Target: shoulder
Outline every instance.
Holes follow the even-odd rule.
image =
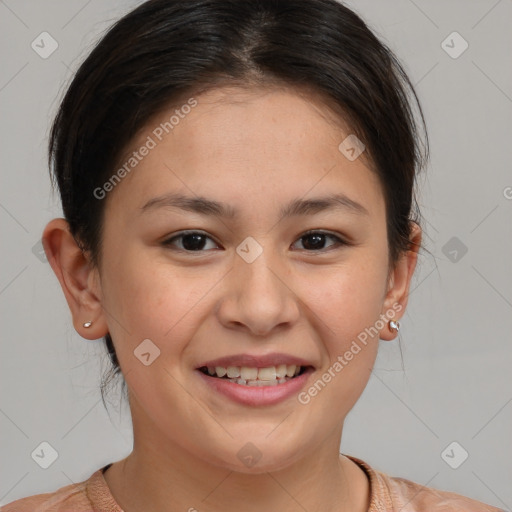
[[[89,479],[82,482],[66,485],[52,492],[33,495],[18,499],[0,507],[0,512],[67,512],[71,510],[74,512],[92,512],[92,505],[88,498],[86,490]]]
[[[393,503],[398,509],[404,512],[422,511],[427,510],[431,511],[448,512],[462,511],[469,512],[503,512],[502,510],[473,499],[451,492],[424,486],[406,479],[397,477],[391,477],[384,474],[382,477],[389,489]]]
[[[503,510],[455,493],[424,486],[418,483],[399,477],[394,477],[373,468],[366,462],[353,456],[347,456],[364,470],[370,480],[370,507],[369,512],[393,511],[408,512],[461,512],[504,512]]]

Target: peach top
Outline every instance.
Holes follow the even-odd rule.
[[[371,499],[368,512],[450,512],[454,511],[475,512],[504,512],[503,510],[487,505],[475,500],[450,492],[433,489],[402,478],[393,477],[372,468],[362,460],[351,456],[345,455],[361,467],[369,478]],[[102,474],[111,464],[109,464],[97,470],[85,481],[65,486],[53,492],[34,495],[19,499],[0,507],[1,512],[123,512],[120,506],[116,503]]]

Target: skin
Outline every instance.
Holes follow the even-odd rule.
[[[295,510],[364,512],[369,508],[369,483],[363,471],[339,451],[345,417],[361,395],[369,379],[380,341],[396,338],[387,323],[310,403],[301,405],[295,396],[273,406],[255,407],[238,404],[206,387],[194,369],[203,361],[232,354],[284,352],[307,359],[317,369],[308,382],[309,388],[351,345],[358,335],[399,304],[395,321],[404,314],[421,238],[420,228],[413,223],[412,249],[403,255],[389,274],[384,194],[376,175],[369,169],[363,156],[351,162],[337,148],[351,131],[316,98],[285,89],[252,89],[222,88],[197,96],[198,105],[107,195],[101,265],[95,269],[74,242],[64,219],[53,219],[42,234],[46,254],[62,286],[78,333],[88,339],[98,339],[110,331],[128,387],[134,434],[133,453],[111,466],[104,476],[115,499],[126,512],[182,510],[217,511]],[[166,207],[139,213],[146,201],[169,191],[204,196],[240,209],[235,219],[221,219]],[[278,210],[292,199],[322,196],[335,192],[343,193],[367,208],[368,216],[336,210],[278,220]],[[161,243],[183,230],[199,230],[207,235],[201,252],[183,251],[183,239],[174,240],[174,249]],[[236,253],[237,246],[250,235],[264,248],[262,254],[250,264]],[[141,341],[149,338],[162,351],[148,367],[132,354]],[[248,441],[254,444],[262,455],[257,465],[246,467],[236,454]],[[155,127],[174,112],[161,112],[134,140],[127,153],[140,147]],[[317,244],[302,236],[309,229],[326,230],[352,243],[340,246],[329,236]],[[89,329],[82,327],[85,321],[94,322]]]

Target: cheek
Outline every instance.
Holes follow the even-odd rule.
[[[322,275],[317,274],[315,286],[309,280],[305,289],[309,302],[324,322],[333,345],[340,344],[342,348],[346,342],[377,321],[381,311],[386,278],[386,269],[383,263],[370,255],[366,257],[362,254],[356,255],[341,266],[331,268]]]
[[[316,286],[308,285],[309,304],[317,315],[317,328],[322,334],[322,344],[326,353],[326,359],[323,369],[324,381],[334,382],[329,386],[332,399],[349,407],[353,405],[366,385],[377,354],[379,338],[378,334],[384,323],[380,319],[386,275],[386,269],[382,262],[370,258],[362,258],[355,258],[343,268],[331,269],[331,273],[316,281]]]
[[[120,362],[125,362],[124,368],[128,369],[134,363],[133,352],[143,340],[150,339],[158,348],[162,357],[172,365],[178,365],[180,356],[204,320],[206,299],[209,291],[222,276],[222,272],[214,271],[207,272],[204,268],[188,269],[170,264],[165,258],[157,257],[150,251],[127,250],[123,254],[123,258],[119,259],[106,270],[104,302],[111,334],[116,341],[116,348]]]
[[[151,339],[159,346],[164,336],[177,321],[181,312],[187,307],[186,295],[181,294],[178,301],[176,276],[170,275],[169,269],[165,272],[153,262],[148,261],[139,253],[125,251],[122,258],[112,262],[109,267],[105,269],[105,280],[103,300],[111,333],[119,343],[121,350],[134,349],[143,339]]]

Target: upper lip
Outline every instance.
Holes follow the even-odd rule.
[[[301,366],[312,366],[311,363],[301,358],[282,353],[270,353],[272,354],[261,355],[239,354],[222,357],[204,362],[196,368],[207,367],[216,367],[218,366],[227,368],[229,366],[240,367],[244,366],[249,367],[255,367],[262,368],[276,366],[283,364]]]

